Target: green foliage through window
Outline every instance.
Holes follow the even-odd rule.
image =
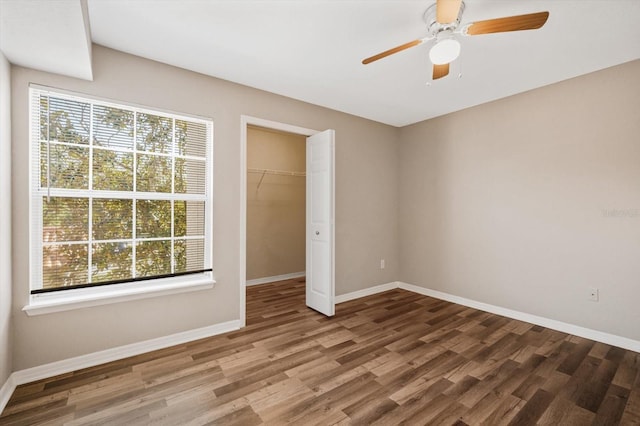
[[[168,114],[152,113],[124,106],[117,106],[39,90],[32,90],[36,121],[33,142],[37,181],[34,196],[35,216],[40,218],[39,227],[42,231],[41,243],[35,249],[40,261],[41,283],[36,283],[39,288],[52,288],[202,270],[209,266],[209,260],[205,258],[208,231],[207,208],[210,198],[208,184],[208,157],[211,128],[207,122],[174,117]]]

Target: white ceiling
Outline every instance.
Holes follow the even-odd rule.
[[[0,49],[11,63],[22,66],[84,79],[92,80],[91,53],[91,42],[86,5],[78,0],[0,0]]]
[[[365,66],[360,60],[384,50],[427,35],[422,15],[433,0],[299,0],[295,1],[147,0],[87,0],[92,42],[129,53],[396,126],[402,126],[640,58],[640,0],[467,0],[462,23],[547,10],[551,17],[541,30],[461,38],[462,56],[453,64],[451,75],[429,85],[431,68],[428,58],[428,43]],[[74,76],[67,68],[82,69],[82,60],[69,55],[57,71],[47,64],[43,48],[31,49],[28,37],[32,27],[23,26],[22,43],[16,29],[10,39],[5,40],[7,20],[3,17],[0,47],[11,62]],[[45,12],[30,5],[44,0],[21,0],[22,18],[32,15],[36,21],[46,18],[51,36],[37,41],[48,49],[61,50],[81,39],[78,29],[82,17]],[[80,4],[80,0],[48,1],[58,7]],[[0,13],[4,14],[7,2],[18,4],[18,0],[0,0]],[[53,20],[60,20],[60,24],[51,25]]]

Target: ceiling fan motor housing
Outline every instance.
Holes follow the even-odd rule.
[[[423,16],[423,19],[427,26],[428,33],[430,38],[437,38],[438,34],[446,31],[452,33],[457,29],[460,24],[465,7],[465,1],[461,2],[457,18],[453,22],[445,24],[439,23],[436,18],[436,4],[431,5],[425,12]]]

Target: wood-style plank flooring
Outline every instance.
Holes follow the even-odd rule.
[[[1,425],[137,425],[141,424],[188,425],[218,424],[229,425],[285,424],[312,425],[353,424],[366,425],[427,424],[444,425],[509,424],[590,425],[640,424],[640,354],[402,290],[395,290],[337,305],[335,318],[326,318],[304,306],[304,281],[294,280],[248,288],[247,297],[248,326],[242,330],[82,370],[18,387],[0,418]]]

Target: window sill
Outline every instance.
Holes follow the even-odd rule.
[[[120,284],[105,286],[31,295],[29,304],[22,309],[27,315],[32,316],[96,306],[167,295],[209,289],[214,287],[215,281],[210,273],[193,276],[188,278],[180,277],[130,284]]]

